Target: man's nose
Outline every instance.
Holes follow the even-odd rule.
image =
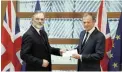
[[[87,26],[89,24],[85,23],[84,26]]]
[[[40,22],[43,20],[39,19],[39,23]]]
[[[40,20],[39,20],[40,23],[44,21]]]

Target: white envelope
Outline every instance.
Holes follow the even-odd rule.
[[[77,49],[73,49],[75,50],[67,51],[64,53],[63,52],[63,57],[71,57],[73,53],[74,54],[78,54],[77,51]]]

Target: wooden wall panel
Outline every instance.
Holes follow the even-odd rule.
[[[79,39],[66,39],[54,38],[50,38],[49,41],[50,44],[78,44],[79,43]]]
[[[73,64],[53,64],[52,66],[52,70],[77,70],[77,65]]]
[[[84,12],[45,12],[45,17],[48,18],[82,18],[82,16]],[[17,12],[17,17],[22,18],[31,18],[31,17],[33,14],[33,12]],[[108,17],[111,18],[119,18],[121,13],[119,12],[108,12]],[[97,12],[91,12],[92,14],[96,16]]]

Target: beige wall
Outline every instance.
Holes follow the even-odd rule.
[[[4,16],[5,14],[5,10],[7,5],[7,1],[1,1],[1,26],[3,23]]]

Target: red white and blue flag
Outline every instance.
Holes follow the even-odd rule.
[[[13,3],[12,1],[8,1],[8,4],[7,5],[5,14],[2,27],[0,28],[2,28],[1,35],[1,71],[20,71],[21,66],[19,52],[20,54],[21,42],[21,38],[19,25],[16,17],[16,13],[14,8]]]
[[[115,37],[113,47],[111,51],[110,55],[109,68],[108,66],[109,71],[113,71],[117,72],[118,71],[122,71],[122,27],[121,29],[122,25],[122,12],[120,17],[118,26]]]
[[[100,63],[102,71],[108,71],[108,65],[109,59],[109,55],[111,51],[112,47],[112,41],[110,33],[110,30],[107,18],[107,12],[105,6],[105,2],[106,1],[102,0],[99,8],[97,16],[96,27],[105,35],[106,39],[105,50],[104,57],[101,61]]]

